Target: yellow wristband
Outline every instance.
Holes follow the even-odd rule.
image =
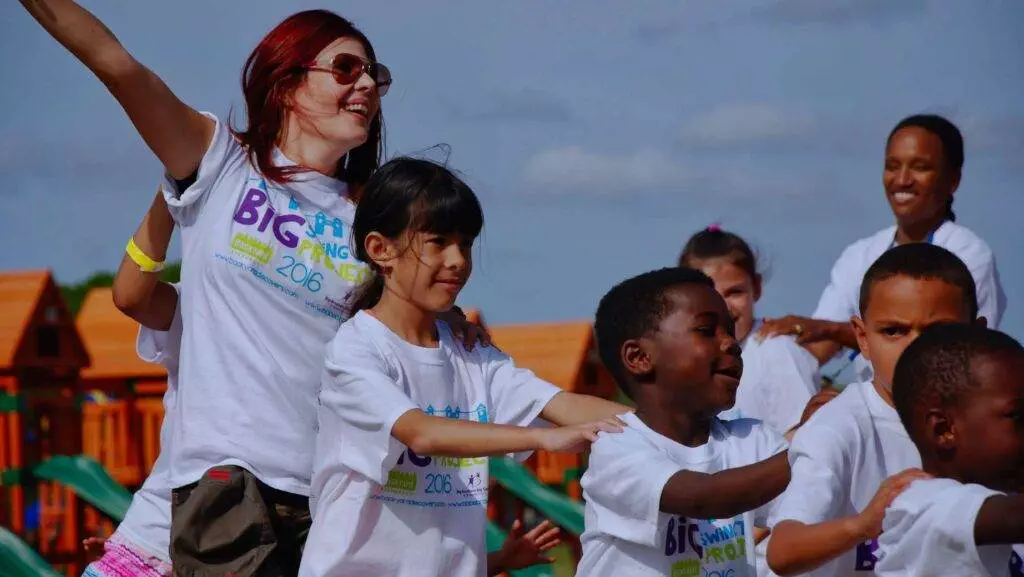
[[[164,262],[154,260],[143,252],[135,243],[131,236],[125,249],[127,254],[138,267],[144,272],[158,272],[164,269]]]

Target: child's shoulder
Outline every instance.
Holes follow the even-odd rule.
[[[376,359],[383,363],[389,358],[385,351],[388,339],[386,333],[387,329],[378,321],[367,313],[361,311],[341,324],[335,335],[327,346],[326,357],[327,362],[341,365],[354,364],[358,365],[371,359]]]
[[[624,455],[634,455],[661,451],[657,443],[652,437],[657,434],[650,430],[638,419],[634,413],[627,413],[619,416],[625,424],[621,432],[613,433],[600,432],[596,441],[591,444],[590,453],[591,463],[598,462],[603,459],[614,458]]]
[[[801,429],[831,428],[832,429],[861,428],[866,424],[870,424],[870,408],[867,404],[865,394],[865,387],[871,387],[871,383],[861,382],[849,384],[834,398],[819,409],[815,413]]]
[[[747,418],[737,418],[739,419],[718,420],[720,440],[724,441],[735,447],[744,454],[753,456],[760,460],[771,456],[787,447],[788,443],[783,436],[757,419]]]
[[[869,407],[866,402],[863,386],[871,386],[870,383],[853,383],[846,386],[840,394],[817,410],[811,418],[795,432],[792,443],[793,446],[802,450],[812,446],[819,446],[823,443],[834,448],[860,442],[864,435],[864,431],[870,430],[874,427]]]

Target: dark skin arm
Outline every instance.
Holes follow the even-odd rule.
[[[788,315],[777,319],[769,319],[764,322],[758,331],[758,337],[762,339],[780,335],[791,335],[823,364],[833,357],[841,348],[860,349],[850,322],[837,322],[792,315]]]
[[[990,496],[982,505],[975,521],[974,532],[975,541],[977,546],[1004,544],[1013,544],[1024,543],[1024,495],[1020,494]]]
[[[666,513],[698,518],[729,518],[762,506],[781,494],[790,481],[790,467],[788,461],[788,451],[784,451],[763,461],[746,466],[725,470],[712,474],[707,474],[684,470],[679,471],[670,478],[662,491],[659,510]]]

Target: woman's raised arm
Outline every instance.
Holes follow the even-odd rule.
[[[184,180],[196,170],[212,138],[215,122],[180,101],[159,77],[136,60],[120,43],[110,30],[92,14],[71,0],[19,0],[29,13],[61,44],[66,48],[100,79],[121,105],[145,142],[156,155],[172,177]]]

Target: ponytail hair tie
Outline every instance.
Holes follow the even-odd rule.
[[[721,226],[719,224],[715,223],[708,226],[707,226],[706,230],[709,232],[721,232],[722,230]]]

